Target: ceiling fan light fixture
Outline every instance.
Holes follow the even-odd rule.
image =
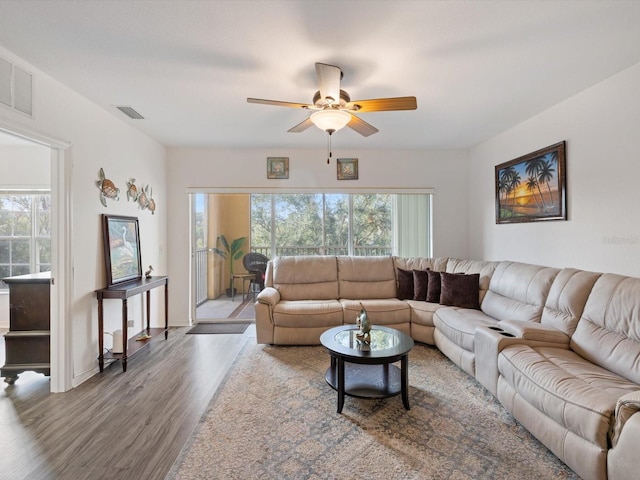
[[[310,119],[313,124],[322,130],[326,131],[330,130],[337,131],[341,129],[347,125],[351,119],[351,114],[344,110],[332,109],[324,109],[311,114]]]

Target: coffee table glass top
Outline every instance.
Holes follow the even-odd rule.
[[[398,360],[413,348],[414,342],[410,336],[396,329],[378,325],[374,326],[370,332],[371,341],[368,345],[358,341],[356,336],[359,330],[356,325],[344,325],[325,330],[320,337],[321,344],[332,354],[357,363],[378,363],[383,359],[390,362]]]
[[[400,337],[393,332],[377,329],[374,327],[370,332],[370,344],[365,344],[359,341],[356,336],[359,331],[354,329],[339,331],[334,338],[336,343],[344,347],[349,348],[366,351],[379,351],[386,350],[398,346],[400,342]]]

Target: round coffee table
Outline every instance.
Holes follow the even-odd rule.
[[[398,330],[381,326],[374,326],[370,332],[371,338],[370,344],[366,345],[357,340],[358,327],[354,325],[345,325],[327,330],[320,337],[321,344],[326,348],[331,357],[331,364],[325,375],[327,383],[338,392],[337,413],[341,413],[344,403],[344,395],[355,397],[371,399],[392,397],[401,393],[404,407],[410,409],[408,394],[408,354],[414,345],[412,338]],[[400,368],[391,364],[400,360]]]

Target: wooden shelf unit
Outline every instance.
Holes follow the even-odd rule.
[[[10,331],[4,335],[5,343],[5,364],[0,370],[0,376],[5,377],[5,382],[11,385],[17,380],[19,374],[25,371],[35,371],[50,376],[50,286],[52,282],[50,271],[41,273],[22,275],[4,278],[3,281],[9,285],[10,319]]]
[[[98,328],[99,350],[98,358],[100,371],[104,370],[104,361],[112,361],[121,360],[124,373],[127,368],[127,359],[164,333],[164,338],[168,339],[168,288],[169,278],[165,276],[155,276],[148,278],[142,278],[105,288],[96,291],[98,303]],[[122,317],[123,349],[122,353],[105,352],[104,345],[104,310],[103,299],[119,299],[122,303]],[[146,328],[130,339],[127,339],[128,305],[128,298],[146,292]],[[164,286],[164,328],[150,328],[150,294],[152,289]],[[143,340],[135,340],[140,333],[146,333],[150,338]]]

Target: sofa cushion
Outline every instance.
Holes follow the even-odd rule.
[[[412,270],[408,270],[400,268],[396,268],[397,282],[397,299],[413,299],[414,293],[414,275]]]
[[[520,344],[506,347],[499,355],[498,366],[501,375],[524,400],[568,430],[606,450],[608,446],[608,436],[612,426],[614,409],[618,398],[627,393],[638,390],[638,386],[622,377],[591,363],[570,350],[545,347],[534,347]]]
[[[426,300],[427,295],[428,281],[428,270],[413,270],[413,279],[414,289],[412,300]]]
[[[395,324],[409,323],[411,315],[409,306],[407,302],[394,298],[389,299],[384,299],[354,300],[342,299],[340,300],[344,313],[344,324],[355,324],[357,316],[362,308],[361,305],[365,307],[370,322],[372,326],[379,325],[392,326]]]
[[[582,316],[572,337],[571,346],[572,350],[593,363],[635,382],[640,384],[640,309],[638,303],[640,296],[640,278],[635,278],[612,274],[602,274],[595,283],[587,300]]]
[[[445,271],[447,266],[448,258],[444,257],[427,258],[425,257],[400,257],[394,256],[393,260],[395,268],[402,268],[406,270],[426,270],[428,269],[436,271]]]
[[[500,262],[475,260],[466,260],[453,258],[449,258],[447,262],[446,269],[446,273],[456,273],[473,274],[477,273],[480,275],[479,284],[479,302],[481,304],[488,289],[492,275]]]
[[[438,303],[440,302],[441,288],[441,281],[440,272],[429,270],[427,271],[428,277],[428,282],[426,300],[427,302]]]
[[[558,329],[570,336],[574,333],[585,306],[586,302],[594,284],[601,274],[569,268],[565,268],[560,271],[553,281],[542,312],[541,323]]]
[[[515,320],[540,322],[543,308],[552,283],[558,273],[559,269],[515,262],[503,261],[498,264],[491,278],[488,290],[481,304],[482,311],[488,315],[499,320]]]
[[[383,299],[396,298],[396,283],[395,268],[391,257],[357,257],[339,256],[337,258],[339,285],[339,295],[333,298],[355,299]]]
[[[331,327],[343,324],[343,308],[339,301],[335,300],[308,300],[290,301],[282,300],[273,308],[273,322],[275,326],[284,327],[308,328],[319,327]]]
[[[336,260],[336,256],[293,256],[289,257],[278,257],[273,260],[272,276],[273,286],[279,291],[282,300],[320,300],[337,299],[339,294]]]
[[[476,328],[480,326],[491,326],[496,325],[497,321],[478,310],[466,309],[460,309],[456,307],[439,308],[434,314],[433,319],[435,325],[442,335],[448,338],[451,342],[465,350],[472,352],[474,351],[474,338]]]
[[[444,307],[438,303],[409,300],[407,302],[410,307],[411,313],[411,323],[426,326],[433,327],[434,323],[433,318],[434,312]]]
[[[441,282],[441,287],[440,304],[473,309],[480,309],[479,298],[479,274],[453,274],[445,272],[440,272]]]

